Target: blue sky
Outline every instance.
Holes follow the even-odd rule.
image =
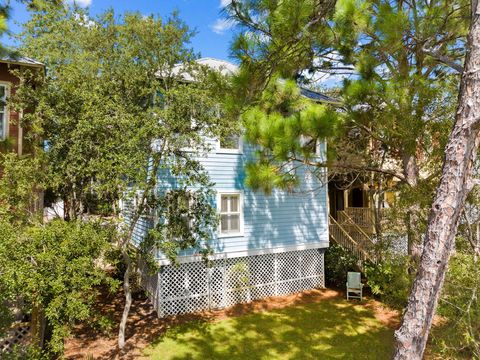
[[[222,19],[221,11],[222,5],[226,4],[229,0],[113,0],[76,0],[79,5],[84,6],[89,6],[92,15],[98,14],[107,9],[113,8],[118,15],[126,11],[137,11],[145,15],[156,14],[166,17],[174,10],[178,10],[180,16],[192,29],[196,29],[198,33],[193,39],[191,44],[195,51],[200,52],[202,57],[213,57],[228,60],[229,50],[229,45],[232,39],[233,32],[228,22]],[[17,23],[22,23],[28,20],[28,13],[23,5],[15,1],[12,1],[12,17],[9,23],[9,29],[14,33],[18,32],[20,27]],[[5,44],[10,45],[14,44],[12,40],[5,36],[0,40]]]

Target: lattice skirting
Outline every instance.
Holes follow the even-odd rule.
[[[3,338],[0,338],[0,360],[2,357],[2,353],[7,353],[13,351],[15,346],[20,346],[24,345],[28,342],[30,335],[30,323],[14,323]]]
[[[172,265],[163,266],[158,274],[152,275],[142,274],[143,285],[159,316],[159,317],[227,307],[236,304],[273,296],[290,294],[313,288],[324,287],[324,249],[310,249],[298,251],[215,260],[207,267],[204,262],[183,263],[178,266]]]

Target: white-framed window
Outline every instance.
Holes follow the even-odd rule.
[[[220,217],[219,230],[219,237],[224,237],[243,236],[243,193],[239,191],[218,191],[217,206]]]
[[[0,83],[0,141],[1,141],[5,140],[8,134],[8,111],[6,103],[8,94],[9,92],[9,85],[6,83]]]
[[[320,156],[321,154],[320,141],[304,135],[300,135],[300,142],[301,146],[307,149],[313,153],[316,155],[314,156]]]
[[[226,137],[218,141],[217,149],[217,153],[232,153],[241,154],[243,151],[243,142],[241,136],[237,135],[232,135],[227,137]]]

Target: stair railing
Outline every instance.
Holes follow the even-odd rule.
[[[330,226],[329,224],[330,237],[338,244],[350,252],[360,260],[362,261],[369,260],[373,260],[373,259],[363,246],[352,238],[348,232],[330,215]]]

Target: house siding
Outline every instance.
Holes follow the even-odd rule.
[[[325,181],[321,182],[313,175],[308,167],[304,166],[297,169],[301,180],[298,188],[292,193],[280,190],[276,190],[268,195],[260,191],[256,192],[245,186],[245,166],[247,162],[255,159],[255,150],[250,144],[243,144],[243,153],[225,153],[218,149],[215,142],[211,142],[213,150],[206,155],[198,158],[208,172],[216,190],[221,192],[238,191],[243,192],[243,208],[244,230],[242,236],[220,237],[214,232],[209,242],[215,258],[228,258],[267,253],[273,253],[298,249],[319,248],[328,248],[328,219],[327,192],[325,171]],[[139,221],[134,233],[134,237],[137,242],[144,237],[153,223],[152,219],[145,218]],[[179,262],[185,262],[194,261],[201,258],[195,248],[180,252]],[[163,189],[175,187],[175,180],[165,173],[161,173],[160,185]],[[169,263],[164,255],[160,253],[157,257],[161,264]],[[321,144],[320,149],[321,157],[325,156],[325,144]]]

